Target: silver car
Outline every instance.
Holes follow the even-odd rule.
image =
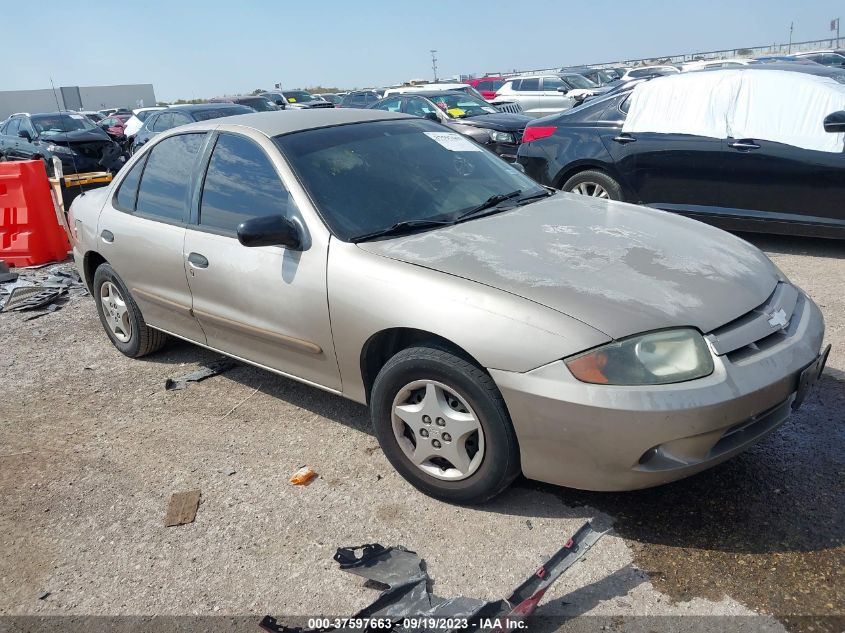
[[[651,209],[549,191],[465,137],[428,120],[377,110],[259,113],[187,125],[156,137],[126,165],[110,186],[78,196],[70,211],[76,262],[93,295],[105,331],[117,349],[133,358],[158,350],[171,335],[370,406],[374,431],[388,459],[409,482],[427,494],[458,503],[481,502],[503,491],[520,472],[533,479],[590,490],[625,490],[657,485],[695,473],[735,455],[780,425],[802,400],[823,367],[823,321],[818,307],[757,249],[734,236],[689,219]]]

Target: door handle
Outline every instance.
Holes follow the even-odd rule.
[[[200,254],[195,252],[191,252],[188,256],[187,260],[192,267],[197,268],[208,268],[209,264],[208,259],[204,256]]]
[[[611,139],[616,142],[621,144],[625,144],[638,141],[636,138],[626,133],[623,133]]]
[[[101,238],[104,242],[108,243],[112,243],[114,240],[114,235],[111,231],[107,230],[103,230],[101,233]]]
[[[757,144],[752,141],[744,140],[746,141],[736,141],[728,144],[729,147],[739,150],[753,150],[760,149],[761,146]]]

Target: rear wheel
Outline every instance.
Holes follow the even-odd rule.
[[[158,350],[167,342],[167,335],[146,325],[140,310],[123,282],[110,265],[103,263],[96,269],[93,282],[94,297],[100,319],[105,331],[116,348],[128,357],[137,358]]]
[[[449,351],[432,347],[416,347],[401,351],[387,362],[376,378],[371,395],[371,414],[377,438],[387,458],[402,476],[421,491],[433,497],[456,503],[481,503],[501,493],[520,472],[517,440],[502,397],[491,377],[474,364]]]
[[[565,191],[596,198],[621,201],[623,198],[621,187],[615,180],[604,172],[593,170],[587,170],[574,175],[565,182],[561,190]]]

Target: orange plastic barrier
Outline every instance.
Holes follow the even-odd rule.
[[[49,183],[43,161],[0,162],[0,257],[10,265],[21,267],[66,260],[70,246],[66,234],[58,222]]]

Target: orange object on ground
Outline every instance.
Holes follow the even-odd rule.
[[[43,161],[0,162],[0,259],[4,259],[8,264],[19,267],[37,265],[66,259],[70,246],[65,230],[59,225],[49,183]]]
[[[298,485],[305,485],[312,481],[317,475],[317,473],[309,467],[305,466],[295,472],[289,480],[291,484]]]

